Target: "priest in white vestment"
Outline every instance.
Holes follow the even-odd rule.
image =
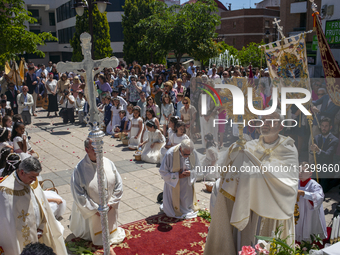
[[[99,211],[98,210],[100,202],[98,189],[96,155],[91,141],[88,137],[85,143],[85,149],[87,154],[77,165],[71,178],[71,190],[74,200],[71,214],[70,229],[75,236],[83,239],[92,241],[94,245],[103,245],[102,240],[102,231]],[[103,167],[105,174],[104,186],[107,191],[107,204],[109,205],[108,218],[109,234],[110,232],[109,241],[110,245],[121,243],[125,237],[125,232],[123,228],[118,227],[118,208],[123,192],[123,186],[121,177],[112,161],[104,157],[104,162]]]
[[[299,208],[299,219],[295,228],[295,240],[301,242],[302,240],[307,241],[311,241],[310,235],[320,235],[321,239],[327,238],[327,231],[325,218],[323,206],[324,194],[321,185],[314,180],[311,179],[312,172],[309,171],[307,162],[303,162],[300,168],[299,182],[298,191],[299,200],[298,204]]]
[[[0,186],[0,245],[3,249],[5,255],[19,255],[27,244],[31,243],[40,242],[52,248],[55,253],[59,255],[66,255],[67,253],[62,233],[59,228],[56,220],[42,189],[39,184],[37,177],[42,170],[39,160],[33,157],[30,157],[23,160],[20,164],[18,169],[1,181]]]
[[[185,139],[179,144],[169,149],[166,154],[161,164],[159,172],[164,181],[163,199],[163,203],[160,208],[168,217],[188,219],[197,217],[198,207],[194,186],[196,176],[195,165],[199,164],[197,157],[194,154],[194,143],[189,139]]]
[[[261,128],[262,137],[245,143],[244,148],[235,142],[229,149],[226,154],[225,166],[232,166],[235,171],[229,171],[222,174],[220,188],[215,203],[210,227],[204,252],[205,255],[212,255],[236,254],[244,245],[256,245],[255,235],[271,237],[276,229],[283,224],[281,239],[288,237],[287,242],[292,245],[294,241],[294,207],[296,202],[298,186],[298,153],[293,139],[278,134],[284,128],[280,123],[282,117],[278,110],[271,114],[262,118],[264,124]]]

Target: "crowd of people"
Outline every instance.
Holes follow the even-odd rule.
[[[225,122],[215,126],[214,119],[230,119],[230,115],[224,107],[216,105],[213,97],[201,97],[208,92],[201,88],[205,85],[215,87],[215,81],[227,84],[240,77],[248,77],[252,72],[257,94],[262,98],[262,109],[272,106],[272,87],[268,69],[255,68],[251,70],[241,66],[219,67],[215,66],[202,70],[192,61],[186,69],[183,65],[177,71],[173,65],[168,69],[161,64],[139,65],[136,61],[128,66],[121,62],[117,68],[105,68],[94,77],[94,84],[98,92],[97,107],[103,116],[102,130],[114,139],[127,140],[127,147],[140,155],[143,161],[160,165],[160,174],[164,181],[163,203],[160,208],[170,217],[185,218],[197,217],[196,199],[194,183],[203,180],[216,181],[212,197],[211,210],[214,209],[217,193],[220,187],[219,173],[196,170],[218,165],[223,159],[222,149],[230,143],[225,143],[225,133],[230,132],[235,142],[239,134],[237,126],[228,126]],[[87,85],[83,76],[75,73],[58,73],[56,66],[51,61],[47,67],[29,62],[24,84],[14,84],[4,73],[0,79],[1,93],[0,164],[2,177],[22,180],[23,186],[32,187],[42,167],[32,159],[35,152],[30,145],[25,126],[31,124],[38,107],[46,101],[47,118],[59,115],[65,124],[86,124],[89,106],[84,89]],[[339,137],[340,107],[332,102],[322,81],[316,79],[312,84],[314,122],[310,131],[307,119],[297,107],[292,106],[289,112],[290,118],[298,121],[298,126],[293,128],[283,128],[278,122],[275,129],[275,141],[283,139],[278,133],[294,138],[286,141],[289,146],[297,145],[299,155],[302,159],[304,150],[308,155],[302,163],[298,195],[313,203],[318,212],[319,227],[307,232],[304,224],[313,224],[303,220],[297,228],[297,241],[305,240],[312,233],[326,236],[322,202],[324,195],[322,190],[327,191],[336,184],[331,176],[321,179],[321,185],[311,181],[311,176],[303,171],[314,162],[314,154],[318,164],[335,164],[334,155],[340,153]],[[76,236],[92,241],[95,245],[101,245],[100,219],[98,209],[99,200],[97,182],[92,171],[96,169],[96,158],[91,139],[86,139],[85,144],[86,157],[77,165],[71,180],[71,189],[74,200],[70,228]],[[104,158],[104,168],[108,177],[108,184],[115,188],[108,195],[110,243],[121,243],[125,237],[124,231],[117,226],[118,212],[118,205],[123,193],[121,177],[111,160]],[[47,199],[53,211],[44,206],[46,215],[52,214],[54,220],[61,215],[66,202],[53,193],[41,195],[39,190],[32,190]],[[260,135],[266,136],[266,127],[245,127],[243,131],[244,137],[249,141],[261,141]],[[32,242],[38,240],[43,230],[62,232],[64,228],[56,223],[47,229],[39,223],[34,232],[37,236]],[[58,238],[53,242],[44,235],[45,243],[56,251],[64,252]],[[199,153],[195,148],[201,142],[204,153]],[[6,187],[1,185],[2,190],[8,190],[12,184],[6,181]],[[310,210],[307,203],[300,202],[300,207]],[[21,243],[14,251],[24,250]],[[315,139],[309,139],[311,130]],[[34,199],[30,192],[30,199]]]

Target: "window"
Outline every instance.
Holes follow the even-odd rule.
[[[301,29],[304,28],[303,30],[305,30],[306,26],[307,13],[300,13],[300,27]]]
[[[35,18],[38,19],[39,17],[39,10],[37,9],[29,9],[27,10],[32,13],[31,14],[30,16]]]
[[[61,22],[62,21],[73,17],[77,15],[76,14],[75,9],[72,9],[73,6],[75,2],[75,0],[72,0],[58,7],[56,11],[57,15],[57,22]]]
[[[69,42],[73,37],[74,32],[75,34],[75,27],[69,27],[64,29],[58,30],[58,43],[60,44],[64,44],[69,43]]]
[[[233,45],[236,45],[236,40],[237,39],[233,38]]]
[[[32,32],[38,35],[38,34],[42,32],[38,29],[30,29],[30,32]]]
[[[123,6],[125,5],[125,0],[110,0],[111,5],[107,5],[106,11],[108,12],[119,11],[124,11],[122,7]]]
[[[234,21],[233,23],[233,27],[235,30],[236,26],[236,21]]]
[[[122,42],[124,40],[123,31],[122,25],[121,22],[109,22],[110,30],[110,34],[111,42]]]
[[[265,40],[265,44],[268,44],[269,42],[269,38],[265,38],[264,42]]]
[[[55,14],[56,13],[52,12],[50,13],[49,14],[49,25],[51,26],[55,26]]]
[[[266,20],[265,23],[265,27],[268,28],[269,28],[269,24],[270,24],[268,20]]]

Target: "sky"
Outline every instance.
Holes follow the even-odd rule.
[[[232,11],[233,10],[247,8],[252,7],[250,8],[255,8],[254,2],[255,3],[257,3],[263,1],[261,0],[220,0],[220,2],[224,4],[226,7],[230,4],[229,3],[233,4],[231,6]],[[188,1],[189,0],[180,0],[181,4]]]

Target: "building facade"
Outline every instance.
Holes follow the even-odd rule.
[[[41,58],[32,54],[27,54],[27,59],[32,61],[35,63],[42,63],[47,64],[49,60],[55,63],[61,61],[70,61],[72,56],[72,49],[69,42],[72,38],[75,31],[76,19],[76,13],[73,7],[75,0],[25,0],[26,7],[38,21],[34,24],[27,24],[27,26],[30,31],[38,33],[43,32],[50,32],[58,38],[58,42],[48,42],[43,46],[39,46],[39,49],[46,53],[45,58]],[[109,0],[111,4],[106,7],[107,17],[110,28],[111,45],[114,55],[118,58],[123,58],[123,38],[122,17],[125,0]]]
[[[238,50],[252,42],[261,43],[259,42],[263,41],[267,43],[277,40],[278,36],[276,27],[273,24],[274,18],[280,18],[280,10],[275,10],[263,8],[257,8],[255,9],[243,9],[231,11],[221,12],[221,22],[220,29],[217,29],[216,31],[221,39],[225,41],[226,44],[234,46]]]

